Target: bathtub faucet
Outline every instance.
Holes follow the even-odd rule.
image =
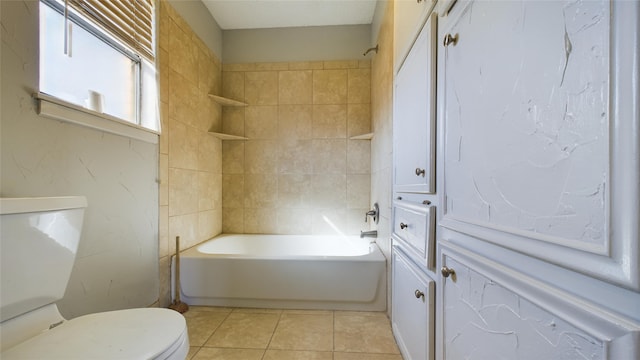
[[[373,209],[365,213],[365,222],[367,222],[369,216],[371,216],[376,224],[379,222],[379,208],[378,203],[374,203]]]
[[[361,231],[360,236],[360,238],[369,237],[377,238],[377,230],[373,230],[371,231]]]

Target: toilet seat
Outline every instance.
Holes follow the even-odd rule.
[[[172,310],[157,308],[140,308],[99,313],[86,315],[67,321],[57,326],[2,352],[1,356],[2,360],[13,359],[161,359],[185,359],[189,349],[186,321],[182,315]]]

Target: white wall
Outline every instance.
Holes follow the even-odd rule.
[[[31,96],[38,88],[38,1],[1,1],[2,47],[1,55],[0,176],[2,197],[71,195],[87,196],[88,204],[78,255],[64,299],[58,303],[64,316],[71,317],[97,311],[150,305],[158,299],[158,187],[156,182],[158,166],[158,149],[156,145],[38,116]]]
[[[329,26],[259,29],[229,30],[223,31],[223,44],[222,57],[223,63],[278,62],[315,61],[365,59],[362,54],[370,47],[371,25],[345,25],[343,26]]]
[[[376,7],[374,13],[371,25],[371,41],[372,47],[377,44],[381,29],[383,25],[384,17],[387,10],[387,6],[393,6],[393,3],[387,0],[378,0],[376,3]]]

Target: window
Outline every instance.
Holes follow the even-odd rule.
[[[40,12],[40,91],[68,103],[117,118],[155,131],[159,130],[156,75],[153,60],[152,41],[150,28],[144,44],[140,45],[136,36],[126,37],[116,31],[106,32],[105,21],[88,13],[83,13],[81,6],[88,8],[94,0],[68,0],[67,4],[59,0],[41,0]],[[146,3],[147,0],[94,1],[98,4],[131,4],[136,2]],[[128,19],[124,13],[119,14],[124,17]],[[112,12],[106,15],[115,16]]]

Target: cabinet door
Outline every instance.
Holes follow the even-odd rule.
[[[392,262],[393,285],[392,294],[392,325],[394,334],[403,356],[407,360],[433,360],[434,350],[433,346],[434,342],[434,282],[426,277],[399,249],[394,247]]]
[[[433,193],[435,188],[434,183],[435,109],[435,85],[436,23],[437,17],[433,14],[425,25],[398,73],[395,80],[393,129],[394,145],[394,184],[397,191],[428,193]]]
[[[442,254],[443,276],[438,301],[442,301],[443,315],[443,346],[445,359],[518,359],[522,360],[557,359],[589,359],[598,360],[637,359],[640,354],[640,328],[631,322],[622,320],[610,311],[597,308],[561,290],[553,290],[546,284],[482,257],[477,254],[451,244],[441,247]]]
[[[394,69],[398,69],[405,57],[420,30],[424,24],[427,16],[435,4],[435,0],[397,0],[393,1],[394,11]]]
[[[638,2],[582,1],[477,1],[455,4],[446,20],[441,19],[441,93],[444,185],[442,225],[449,228],[627,288],[640,290],[640,272],[638,268],[638,177],[640,170],[637,158],[639,118],[628,109],[637,108],[638,86],[637,70],[638,62]]]

